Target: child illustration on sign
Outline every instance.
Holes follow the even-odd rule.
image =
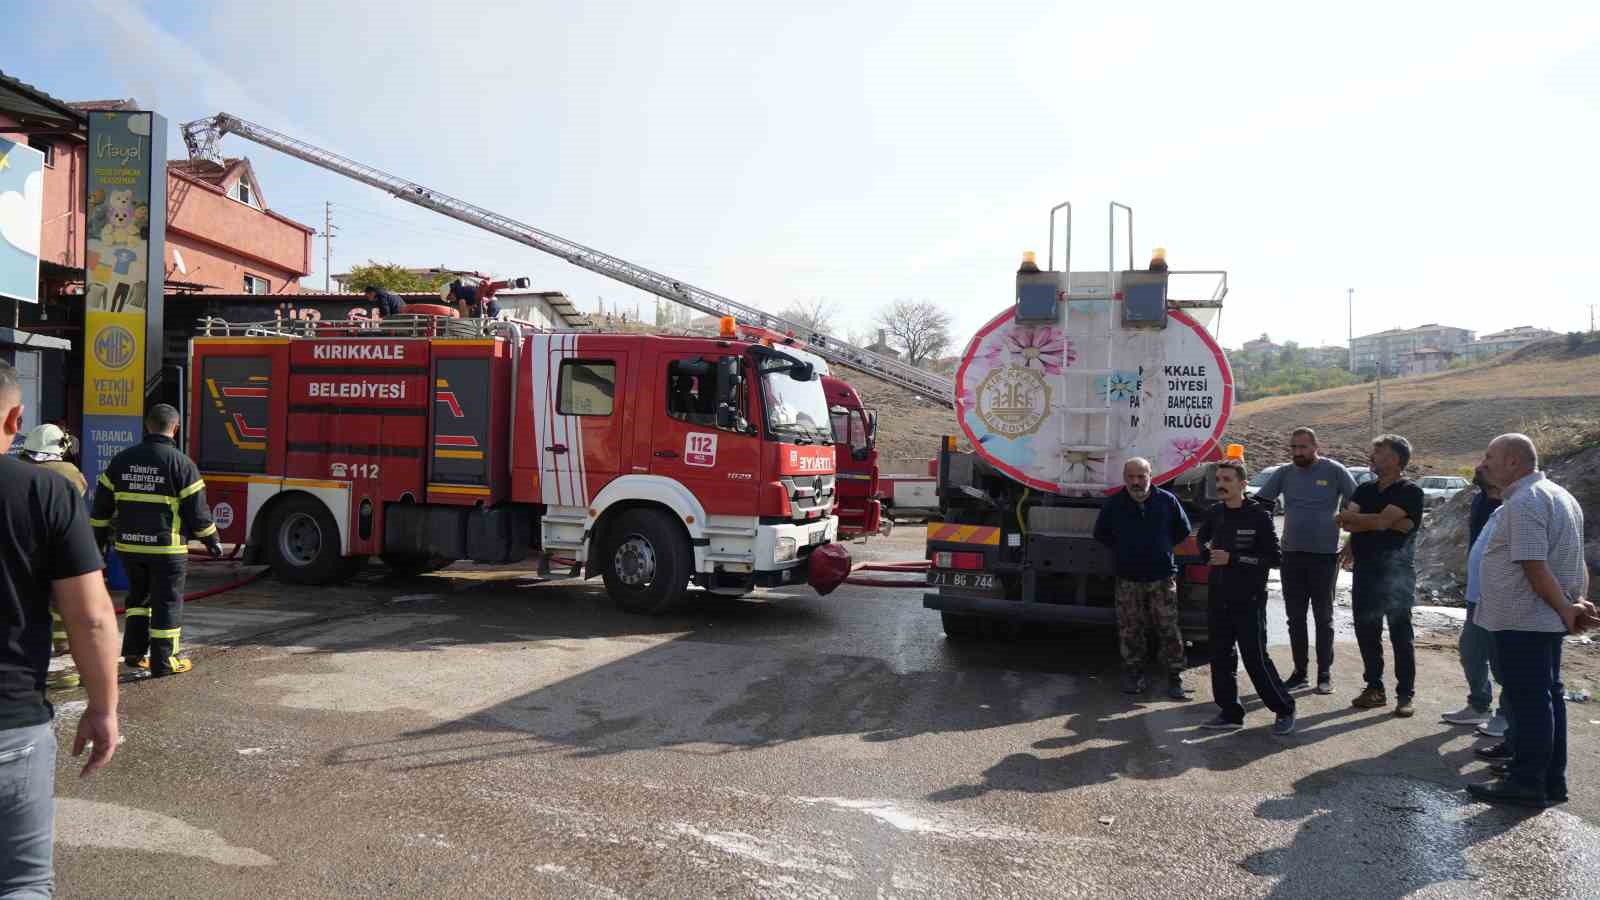
[[[144,305],[141,226],[148,221],[148,208],[144,203],[134,204],[132,190],[112,190],[108,192],[96,191],[90,202],[103,198],[92,219],[103,222],[96,233],[91,222],[91,239],[88,248],[91,266],[90,308],[116,312],[126,311],[130,299],[138,309]]]

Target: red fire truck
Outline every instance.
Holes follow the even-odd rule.
[[[371,554],[400,571],[418,573],[458,560],[508,564],[535,556],[589,577],[600,575],[621,608],[662,613],[681,601],[690,580],[715,593],[740,595],[756,586],[804,582],[811,553],[836,539],[835,462],[827,397],[812,362],[783,348],[737,340],[729,318],[720,339],[577,333],[540,333],[516,321],[407,314],[379,322],[207,323],[191,343],[191,454],[203,470],[222,541],[246,543],[246,562],[265,562],[285,581],[318,585],[348,576]]]

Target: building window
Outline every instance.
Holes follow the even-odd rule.
[[[48,167],[54,167],[55,161],[55,147],[54,143],[46,139],[37,137],[30,137],[27,144],[34,149],[41,151],[44,155],[44,164]]]
[[[243,279],[244,283],[244,293],[249,294],[266,294],[270,293],[270,284],[267,279],[257,276],[246,274]]]
[[[232,196],[239,201],[248,205],[255,205],[249,185],[242,179],[236,183]]]
[[[558,387],[557,409],[560,415],[609,416],[613,413],[616,376],[616,363],[609,361],[564,360],[561,364]]]

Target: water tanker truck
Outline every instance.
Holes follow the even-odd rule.
[[[927,525],[928,586],[923,606],[940,612],[949,639],[968,640],[994,635],[1019,623],[1115,624],[1112,554],[1091,535],[1101,505],[1121,487],[1124,462],[1137,457],[1150,461],[1154,483],[1176,493],[1194,521],[1213,493],[1209,473],[1224,451],[1222,441],[1233,402],[1233,375],[1215,333],[1227,287],[1226,271],[1169,269],[1159,249],[1143,267],[1133,264],[1132,209],[1114,202],[1109,208],[1111,248],[1104,271],[1071,271],[1071,206],[1064,203],[1051,212],[1051,253],[1043,269],[1028,253],[1018,271],[1013,301],[973,335],[964,350],[955,380],[955,415],[970,452],[958,452],[955,435],[944,438],[938,458],[939,521]],[[1205,634],[1207,571],[1192,540],[1178,550],[1181,626],[1188,637]],[[1065,208],[1065,266],[1053,269],[1056,213]],[[1126,220],[1127,267],[1120,267],[1115,248],[1122,220]]]

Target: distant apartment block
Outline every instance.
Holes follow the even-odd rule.
[[[1427,347],[1413,352],[1402,354],[1399,359],[1399,375],[1406,376],[1428,374],[1446,370],[1459,353]]]
[[[1404,359],[1425,349],[1449,352],[1453,355],[1465,352],[1465,348],[1474,342],[1474,331],[1467,329],[1431,323],[1410,329],[1397,329],[1356,337],[1351,342],[1353,370],[1359,373],[1369,373],[1381,370],[1386,375],[1400,375]]]
[[[1558,336],[1556,332],[1531,326],[1518,326],[1513,328],[1481,336],[1466,349],[1467,356],[1476,359],[1481,359],[1512,351],[1535,342]]]

